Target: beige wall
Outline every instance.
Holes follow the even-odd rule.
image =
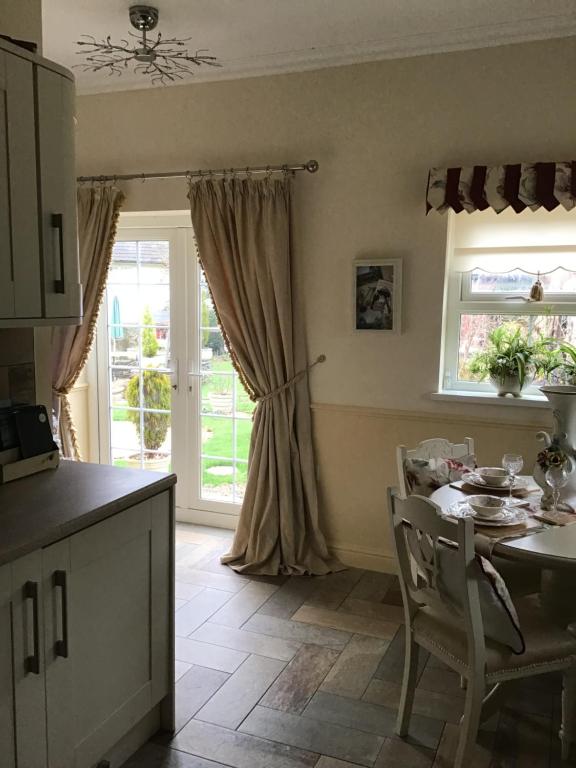
[[[547,420],[547,413],[522,407],[476,406],[432,402],[428,394],[437,388],[441,335],[446,219],[434,213],[426,217],[424,201],[429,166],[573,158],[576,99],[572,98],[576,48],[573,39],[381,62],[299,74],[80,97],[78,101],[78,169],[81,174],[228,166],[318,159],[321,171],[314,176],[300,175],[296,182],[296,258],[304,299],[310,357],[325,352],[328,361],[314,370],[311,383],[313,400],[319,407],[314,418],[326,524],[332,541],[349,550],[371,550],[382,565],[389,553],[384,521],[384,489],[394,476],[389,470],[394,445],[437,434],[460,437],[466,432],[477,438],[481,461],[498,460],[502,448],[522,447],[530,462],[535,454],[534,425]],[[351,265],[354,257],[403,256],[405,270],[404,333],[400,336],[352,331]],[[128,210],[184,209],[186,185],[181,181],[126,184]]]
[[[0,0],[0,33],[18,39],[36,42],[41,50],[42,42],[42,27],[41,0]]]

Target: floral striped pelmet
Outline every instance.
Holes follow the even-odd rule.
[[[427,192],[427,212],[433,209],[441,213],[451,209],[457,213],[464,211],[469,213],[490,208],[499,213],[510,206],[517,214],[528,208],[536,210],[543,206],[548,212],[561,205],[568,211],[576,206],[576,161],[509,164],[496,166],[481,166],[445,168],[432,168],[429,173]]]

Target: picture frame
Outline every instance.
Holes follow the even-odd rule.
[[[402,260],[398,258],[375,258],[371,259],[358,259],[353,262],[353,314],[354,330],[360,332],[401,333],[402,321]]]

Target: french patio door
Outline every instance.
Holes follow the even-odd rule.
[[[179,520],[234,526],[245,488],[253,406],[242,386],[229,358],[198,258],[188,215],[128,215],[122,216],[115,243],[98,334],[98,394],[100,462],[159,471],[175,471],[178,476],[176,499]]]

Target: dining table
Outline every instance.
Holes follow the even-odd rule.
[[[523,477],[523,486],[529,491],[524,493],[524,500],[527,506],[527,516],[534,528],[520,526],[508,529],[504,527],[487,535],[479,525],[475,527],[477,549],[482,555],[489,551],[490,555],[537,566],[541,569],[541,603],[554,620],[564,626],[576,622],[576,512],[573,521],[563,525],[543,523],[536,525],[540,498],[543,492],[534,485],[530,485],[531,477]],[[453,483],[441,487],[433,492],[430,499],[441,508],[443,513],[448,516],[455,503],[464,501],[473,493],[492,493],[460,483]]]

